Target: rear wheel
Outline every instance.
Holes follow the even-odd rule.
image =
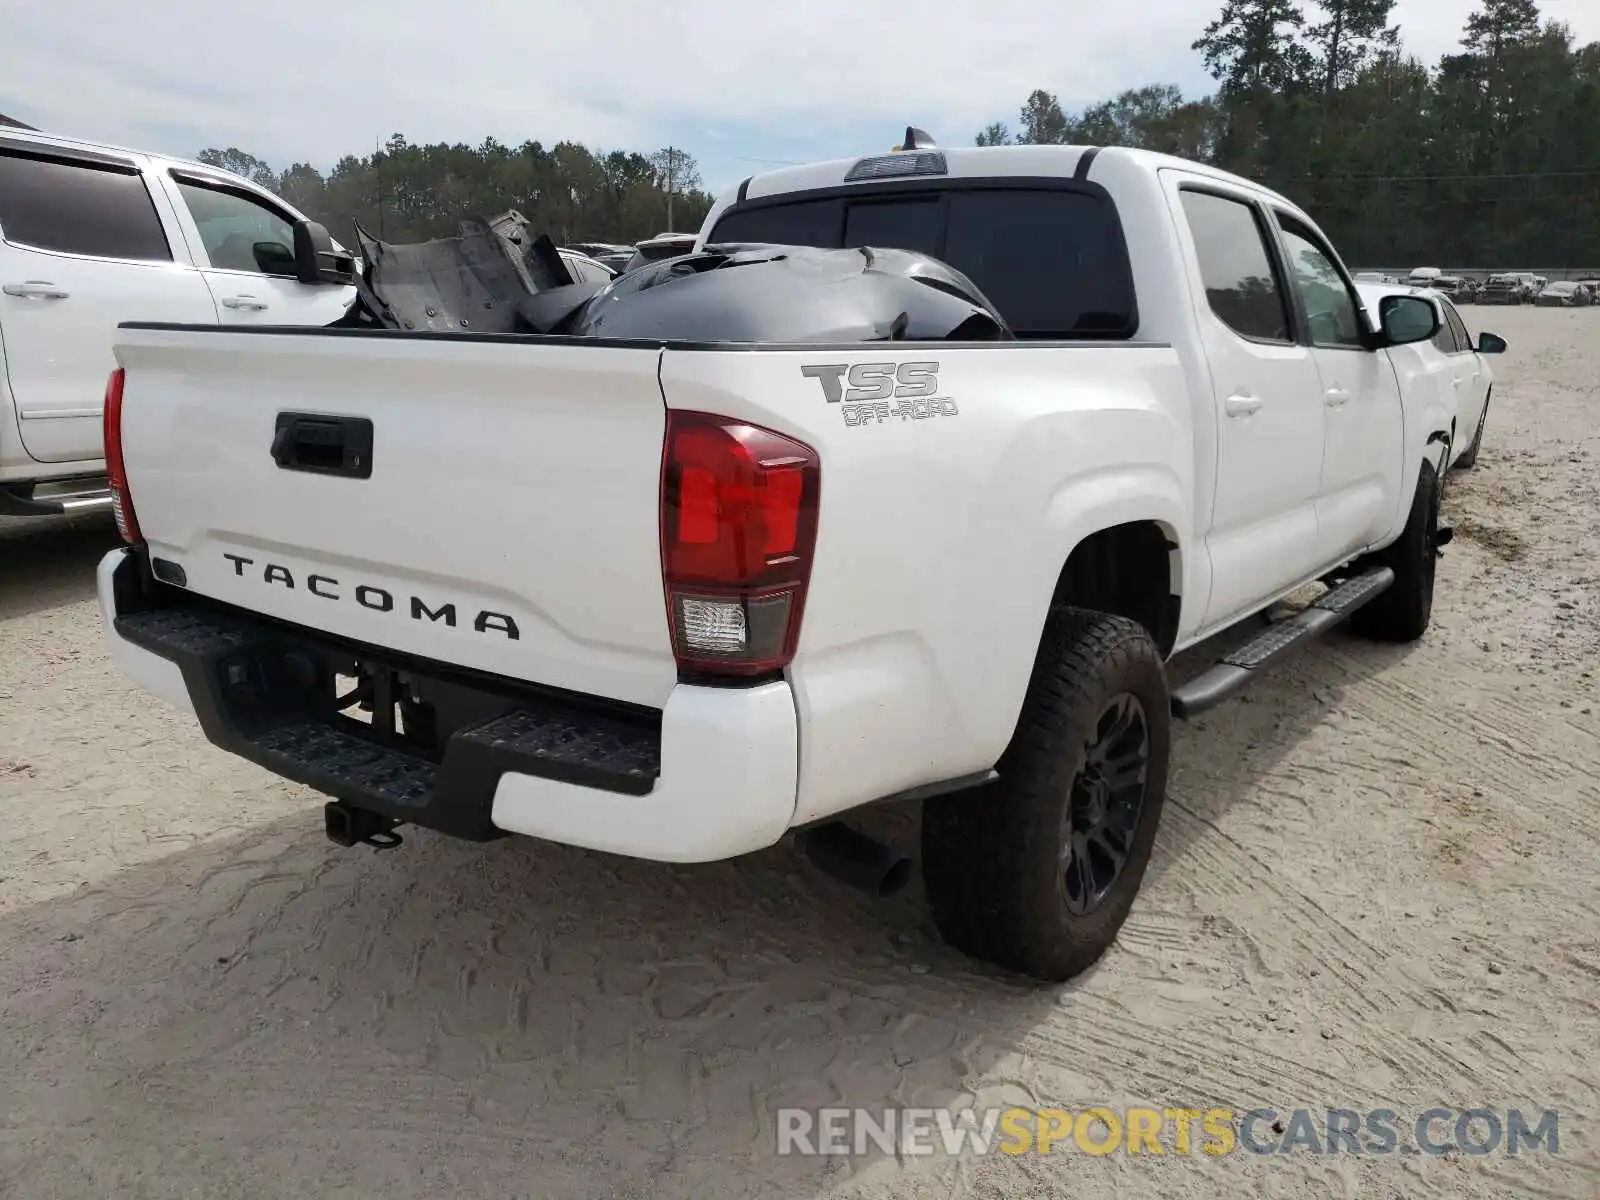
[[[1485,427],[1488,408],[1492,395],[1492,391],[1485,399],[1484,405],[1472,440],[1468,447],[1454,465],[1460,469],[1467,469],[1475,466],[1477,459]]]
[[[1407,642],[1420,638],[1430,625],[1438,551],[1439,478],[1431,462],[1422,464],[1407,523],[1399,538],[1371,558],[1372,565],[1389,566],[1394,572],[1394,581],[1386,591],[1354,612],[1349,621],[1354,633],[1380,641]]]
[[[999,781],[977,791],[930,799],[923,813],[923,866],[927,892],[937,925],[948,943],[976,958],[1044,980],[1063,981],[1093,965],[1114,940],[1143,881],[1163,803],[1170,745],[1170,701],[1162,656],[1145,628],[1120,616],[1060,607],[1049,618],[1016,732],[998,765]]]

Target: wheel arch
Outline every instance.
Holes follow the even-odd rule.
[[[1183,595],[1184,561],[1182,544],[1176,527],[1161,519],[1147,518],[1116,523],[1090,532],[1075,543],[1058,573],[1050,606],[1067,606],[1106,612],[1133,620],[1148,631],[1163,656],[1169,655],[1177,639]]]

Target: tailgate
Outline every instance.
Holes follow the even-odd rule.
[[[661,579],[657,515],[664,412],[656,347],[275,330],[248,332],[136,327],[120,329],[116,355],[126,370],[122,432],[130,492],[151,555],[181,566],[190,590],[246,609],[372,645],[555,687],[660,708],[676,680]],[[366,475],[336,443],[363,439],[370,421]]]

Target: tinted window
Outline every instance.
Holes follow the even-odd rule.
[[[149,261],[171,261],[171,252],[143,178],[137,173],[0,153],[0,227],[7,241],[36,248],[96,256]]]
[[[1062,191],[982,190],[952,193],[944,258],[974,281],[1018,333],[1039,336],[1131,336],[1137,326],[1132,281],[1120,224],[1110,202],[1090,194]]]
[[[254,198],[179,180],[178,186],[197,226],[211,266],[215,268],[268,274],[293,274],[293,268],[282,265],[282,253],[293,259],[293,225],[286,215]],[[256,249],[258,243],[275,245],[280,253],[263,261]]]
[[[994,304],[1019,337],[1132,336],[1137,322],[1130,271],[1120,225],[1111,203],[1098,195],[1056,189],[960,188],[890,200],[882,195],[798,201],[733,212],[717,223],[711,242],[773,242],[833,248],[868,245],[932,253],[969,277]]]
[[[829,248],[839,248],[843,221],[843,202],[837,199],[780,204],[731,213],[719,221],[709,240],[713,242],[761,242]]]
[[[1185,189],[1180,194],[1201,270],[1202,281],[1210,308],[1225,324],[1245,337],[1276,342],[1290,342],[1287,311],[1255,210],[1245,203],[1212,194]]]
[[[939,197],[851,204],[847,207],[843,246],[849,248],[874,246],[914,251],[938,257],[944,224],[944,209]]]
[[[1447,324],[1455,338],[1458,350],[1465,351],[1473,348],[1472,340],[1459,314],[1452,304],[1446,303],[1443,306]]]
[[[1295,287],[1307,318],[1313,344],[1318,346],[1363,349],[1358,309],[1354,299],[1330,257],[1311,235],[1290,219],[1280,216],[1285,252]]]

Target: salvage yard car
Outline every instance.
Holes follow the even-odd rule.
[[[1567,281],[1558,281],[1548,285],[1540,291],[1535,299],[1535,305],[1549,307],[1574,307],[1589,306],[1594,299],[1590,290],[1584,283]]]
[[[1502,354],[1508,346],[1504,338],[1486,331],[1474,342],[1451,299],[1434,290],[1357,284],[1370,314],[1379,310],[1386,296],[1410,294],[1423,297],[1438,310],[1440,326],[1432,340],[1394,348],[1389,352],[1404,392],[1432,391],[1438,404],[1453,413],[1451,466],[1466,470],[1476,465],[1482,443],[1493,383],[1493,372],[1485,356]]]
[[[294,227],[303,217],[282,200],[248,181],[210,166],[9,128],[0,133],[0,482],[0,514],[23,515],[108,511],[100,406],[116,323],[135,318],[210,325],[324,325],[341,317],[356,298],[353,286],[331,287],[297,272]]]
[[[714,205],[690,253],[634,270],[574,304],[559,336],[349,327],[283,331],[137,322],[120,329],[104,413],[122,547],[101,561],[97,588],[111,653],[134,680],[191,714],[214,744],[327,794],[326,829],[341,844],[395,845],[406,823],[477,841],[515,833],[656,861],[695,862],[737,857],[797,831],[819,864],[878,890],[904,880],[905,860],[837,819],[888,797],[923,803],[922,872],[938,928],[961,951],[1045,980],[1075,976],[1111,945],[1141,886],[1163,804],[1174,720],[1209,710],[1282,655],[1342,622],[1381,642],[1419,639],[1430,624],[1453,415],[1430,388],[1402,388],[1393,355],[1439,334],[1440,308],[1419,295],[1384,295],[1371,314],[1316,222],[1283,196],[1208,166],[1135,150],[1054,145],[939,149],[910,129],[903,150],[752,176]],[[1169,680],[1166,660],[1319,581],[1328,587],[1306,609],[1256,632],[1194,679]]]

